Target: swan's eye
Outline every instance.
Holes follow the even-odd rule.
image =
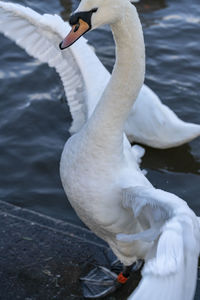
[[[77,24],[78,25],[79,21],[79,19],[81,19],[86,22],[89,26],[91,29],[91,18],[93,13],[97,12],[98,8],[94,8],[88,11],[83,11],[77,12],[71,15],[69,21],[70,25],[72,26]],[[78,30],[78,27],[77,28],[76,30]]]
[[[70,17],[69,22],[71,26],[72,26],[78,23],[80,17],[78,13],[74,13],[76,14],[72,14]]]
[[[80,25],[79,20],[79,16],[75,16],[74,20],[72,20],[74,19],[70,20],[71,25],[72,23],[76,24],[75,29],[74,27],[74,32],[75,32],[79,29]],[[91,10],[87,13],[91,14],[97,12],[98,8],[95,8]]]
[[[61,50],[62,50],[70,46],[84,34],[92,28],[91,21],[92,14],[96,12],[98,9],[99,8],[94,8],[88,11],[82,11],[76,12],[70,16],[69,22],[72,27],[71,31],[70,32],[60,44],[59,46]]]

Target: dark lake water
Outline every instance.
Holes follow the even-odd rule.
[[[68,138],[71,119],[65,99],[63,88],[58,76],[54,70],[30,57],[22,50],[4,36],[0,35],[0,199],[14,204],[41,212],[54,217],[80,224],[79,220],[67,200],[62,188],[59,176],[59,160],[65,142]],[[159,95],[163,102],[175,111],[184,120],[200,124],[200,0],[169,0],[165,1],[145,0],[138,5],[145,36],[147,62],[146,83]],[[146,147],[146,154],[143,161],[143,166],[148,172],[147,177],[155,186],[175,193],[187,201],[192,208],[200,215],[200,137],[192,142],[181,147],[169,150],[157,150]],[[114,46],[111,33],[107,26],[87,34],[87,38],[95,48],[97,54],[105,66],[111,71],[114,63]],[[67,19],[69,14],[77,5],[79,1],[55,0],[26,0],[12,1],[28,6],[42,13],[56,13]]]

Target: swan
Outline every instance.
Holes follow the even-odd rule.
[[[54,67],[60,76],[64,87],[73,120],[71,128],[71,133],[77,133],[83,125],[92,114],[104,90],[110,79],[110,74],[102,64],[83,36],[69,49],[61,54],[57,45],[70,29],[69,23],[63,21],[59,16],[46,14],[42,15],[28,8],[17,4],[4,2],[0,1],[0,32],[13,40],[29,54],[52,67]],[[136,142],[156,148],[168,148],[177,146],[190,141],[200,135],[200,125],[184,122],[177,117],[175,113],[162,103],[156,94],[147,86],[143,84],[136,101],[131,108],[124,127],[125,132],[128,137],[130,142]]]
[[[142,271],[142,279],[136,290],[130,295],[129,300],[145,300],[149,299],[160,300],[192,300],[194,296],[197,273],[197,267],[200,250],[200,223],[198,218],[183,200],[168,192],[154,188],[141,171],[128,143],[124,142],[125,136],[123,132],[125,121],[143,83],[145,70],[145,55],[143,35],[141,26],[136,9],[128,0],[82,0],[77,9],[70,17],[71,30],[60,44],[60,48],[65,53],[65,49],[76,43],[84,33],[105,24],[110,24],[116,45],[116,60],[112,75],[93,113],[83,127],[66,142],[61,158],[60,167],[61,180],[65,191],[69,200],[81,219],[94,233],[107,242],[124,267],[118,275],[103,267],[96,268],[83,278],[84,295],[90,298],[104,296],[126,282],[129,278],[131,267],[137,259],[145,259],[145,264]]]
[[[101,72],[103,67],[96,63],[96,57],[88,54],[88,46],[83,38],[78,39],[71,47],[61,52],[58,51],[55,43],[59,43],[68,29],[68,24],[63,22],[58,16],[40,15],[30,9],[14,4],[0,2],[0,21],[6,26],[0,26],[0,30],[13,39],[30,54],[56,68],[64,83],[74,120],[78,123],[77,133],[72,136],[65,145],[60,162],[60,171],[62,183],[70,201],[82,220],[99,236],[107,242],[124,265],[124,269],[120,274],[116,274],[104,268],[99,268],[95,270],[84,279],[84,285],[90,289],[85,292],[90,298],[105,295],[116,288],[128,279],[131,267],[137,258],[145,258],[145,263],[142,273],[143,277],[137,289],[130,295],[129,300],[146,300],[151,297],[155,300],[188,300],[193,299],[195,289],[197,262],[199,254],[200,234],[200,221],[183,200],[172,194],[154,188],[140,170],[137,162],[141,151],[131,146],[123,133],[124,123],[142,85],[144,77],[144,46],[141,25],[134,7],[126,0],[82,0],[76,12],[71,16],[70,21],[74,29],[59,47],[63,48],[69,46],[73,39],[75,30],[78,37],[83,25],[90,30],[106,23],[110,24],[114,34],[117,47],[117,59],[112,76],[108,75],[106,90],[103,81],[94,88],[90,86],[84,87],[92,80],[93,72],[92,64],[88,64],[88,68],[84,68],[84,63],[93,61],[97,72]],[[81,102],[86,90],[91,98],[97,95],[98,106],[94,106],[87,123],[85,117],[89,105]],[[96,277],[103,272],[107,277],[108,281],[106,287],[102,284],[101,275],[98,283]],[[99,288],[97,294],[91,289],[94,285],[94,275]],[[128,81],[122,84],[120,78],[124,78],[124,72]],[[105,91],[97,94],[96,87],[99,92],[101,86]],[[135,78],[135,86],[129,84]],[[76,59],[79,64],[73,64]],[[78,75],[79,70],[83,71]]]

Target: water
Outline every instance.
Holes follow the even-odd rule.
[[[65,142],[69,137],[69,129],[71,121],[70,113],[66,104],[63,88],[58,76],[54,70],[32,58],[8,39],[0,35],[0,156],[0,199],[24,207],[32,209],[57,218],[81,224],[67,200],[62,188],[59,176],[59,160]],[[146,46],[147,63],[146,82],[160,97],[162,101],[175,111],[183,120],[200,124],[200,99],[199,95],[200,69],[200,43],[199,39],[200,29],[200,7],[199,0],[160,1],[152,0],[141,1],[138,6],[143,26]],[[166,150],[157,150],[146,147],[146,154],[142,165],[148,172],[148,177],[155,186],[175,193],[186,200],[193,209],[200,215],[200,138],[192,142],[176,149]],[[114,63],[114,46],[111,33],[107,26],[87,34],[87,37],[96,50],[97,54],[106,67],[111,71]],[[55,13],[60,14],[66,19],[79,2],[74,0],[73,3],[67,0],[53,1],[20,0],[14,2],[29,6],[41,13]]]

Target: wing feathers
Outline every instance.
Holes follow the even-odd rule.
[[[121,234],[117,236],[121,241],[130,242],[137,240],[153,241],[146,256],[145,263],[142,272],[142,280],[137,288],[128,299],[131,300],[147,300],[151,299],[156,300],[192,300],[194,296],[197,274],[198,257],[200,250],[200,235],[199,220],[186,204],[183,200],[172,194],[150,187],[131,187],[122,191],[123,197],[122,204],[127,208],[132,208],[134,216],[137,216],[139,221],[143,219],[148,220],[150,228],[138,233],[129,235]]]
[[[181,267],[183,263],[183,246],[182,233],[182,229],[179,223],[175,221],[170,221],[162,230],[163,232],[158,240],[156,255],[153,259],[149,259],[145,265],[144,270],[144,274],[151,274],[155,275],[162,276],[168,275],[172,273],[176,273]],[[180,232],[177,232],[177,227]]]
[[[73,126],[75,132],[82,126],[86,119],[87,115],[86,89],[82,73],[76,60],[72,49],[68,49],[62,53],[58,46],[60,42],[68,31],[70,30],[70,26],[66,23],[58,16],[54,15],[54,16],[46,14],[45,15],[41,15],[29,8],[16,4],[8,3],[0,1],[0,32],[16,42],[21,47],[25,49],[28,54],[40,60],[41,61],[49,64],[49,66],[54,67],[59,74],[63,83],[71,113],[74,121]],[[83,39],[79,43],[86,43]]]

